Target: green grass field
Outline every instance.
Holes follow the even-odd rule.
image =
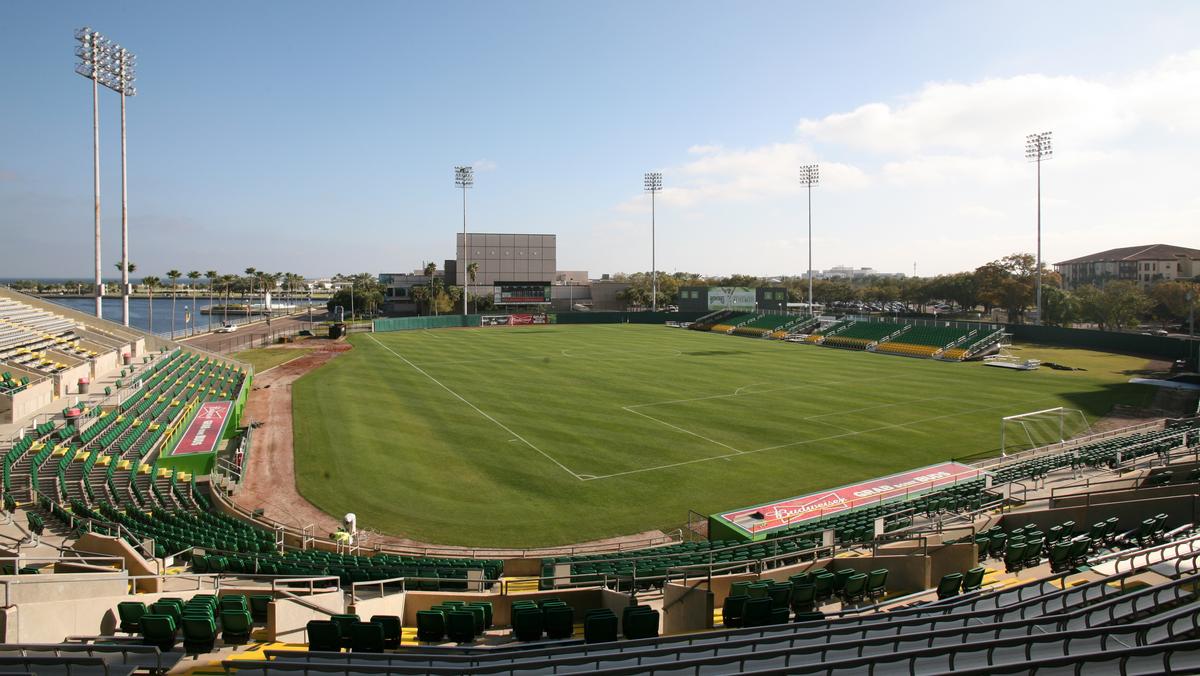
[[[312,352],[314,348],[293,348],[276,347],[272,348],[258,348],[241,351],[233,354],[233,358],[253,366],[255,374],[261,372],[305,355]]]
[[[354,348],[293,385],[297,480],[300,493],[331,515],[355,511],[360,526],[436,543],[487,546],[535,546],[567,543],[684,524],[689,508],[706,514],[998,449],[1001,416],[1060,406],[1083,410],[1092,419],[1106,414],[1114,403],[1146,404],[1153,389],[1124,382],[1146,362],[1136,357],[1049,348],[1055,361],[1089,369],[1085,372],[1018,372],[970,363],[946,363],[640,325],[560,325],[544,327],[397,332],[353,336]]]

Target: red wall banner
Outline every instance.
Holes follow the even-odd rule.
[[[721,518],[752,534],[763,532],[886,500],[926,491],[933,488],[986,475],[986,471],[956,462],[947,462],[857,484],[721,514]]]
[[[232,405],[230,401],[203,403],[196,415],[184,431],[171,455],[180,455],[212,452],[222,437]]]

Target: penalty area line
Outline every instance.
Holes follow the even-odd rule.
[[[482,416],[513,436],[538,453],[578,480],[585,480],[582,476],[576,473],[517,433],[513,430],[490,415],[438,380],[402,355],[379,341],[371,334],[367,334],[376,344],[404,362],[421,374],[462,402]]]

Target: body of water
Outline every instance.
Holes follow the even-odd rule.
[[[200,314],[199,310],[208,306],[208,297],[196,296],[194,308],[192,299],[181,295],[175,302],[173,314],[171,296],[155,297],[153,301],[153,322],[150,311],[151,301],[147,298],[130,298],[130,326],[143,330],[169,336],[173,327],[177,338],[189,335],[193,329],[200,332],[219,326],[222,321],[222,315],[219,311],[214,315]],[[89,314],[94,314],[94,298],[72,298],[44,296],[43,299]],[[122,298],[104,297],[102,309],[104,319],[122,323]],[[261,316],[251,318],[229,314],[228,321],[239,324],[262,318]],[[191,313],[190,323],[185,326],[185,313]],[[219,299],[214,299],[214,304],[220,305]],[[171,322],[174,315],[174,328]]]

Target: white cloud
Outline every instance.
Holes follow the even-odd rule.
[[[486,159],[478,159],[471,164],[475,171],[480,172],[487,172],[496,170],[498,165],[494,160]]]
[[[969,268],[1018,250],[1033,250],[1035,218],[1034,168],[1022,155],[1027,132],[1053,130],[1056,156],[1043,166],[1043,246],[1046,259],[1059,260],[1110,247],[1162,241],[1200,247],[1200,198],[1194,186],[1195,158],[1200,147],[1200,50],[1162,60],[1152,68],[1105,78],[1024,74],[965,83],[934,82],[892,102],[868,102],[849,110],[798,122],[794,137],[746,149],[711,143],[689,146],[675,165],[663,167],[665,190],[658,195],[659,219],[667,230],[685,228],[689,236],[670,240],[663,260],[677,259],[680,268],[709,272],[797,273],[797,224],[804,205],[797,167],[814,161],[821,164],[821,182],[814,192],[815,264],[820,268],[842,263],[908,272],[916,259],[923,275]],[[622,214],[648,214],[650,201],[643,195],[631,196],[615,208]],[[739,235],[735,245],[713,246],[734,225]]]

